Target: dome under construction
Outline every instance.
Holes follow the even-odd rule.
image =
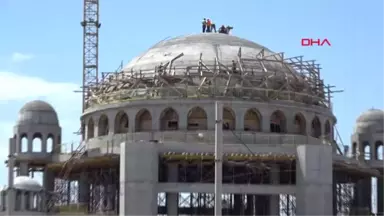
[[[320,78],[319,66],[313,61],[304,61],[301,57],[285,58],[283,53],[276,53],[254,42],[231,35],[221,34],[198,34],[178,37],[161,41],[142,54],[132,60],[118,73],[107,73],[103,75],[102,85],[92,88],[90,100],[87,105],[106,104],[118,101],[145,99],[206,98],[222,98],[257,101],[286,100],[307,104],[329,107],[328,91]]]

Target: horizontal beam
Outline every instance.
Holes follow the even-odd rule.
[[[285,194],[295,194],[296,190],[296,185],[270,185],[264,184],[266,185],[236,184],[237,185],[231,184],[223,184],[223,193],[238,194],[268,194],[272,195]],[[183,192],[198,193],[214,193],[214,184],[206,183],[158,183],[157,188],[158,192],[175,193]]]

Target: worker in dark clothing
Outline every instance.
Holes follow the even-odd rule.
[[[237,69],[236,71],[237,68],[237,65],[235,61],[233,59],[232,62],[232,73],[237,73]]]
[[[207,27],[206,32],[210,33],[211,31],[211,24],[212,24],[210,19],[207,19]]]
[[[219,33],[226,34],[227,30],[225,26],[223,24],[219,29]]]
[[[205,17],[202,22],[202,32],[205,33],[206,32],[207,22]]]
[[[215,32],[216,34],[216,27],[214,22],[212,20],[211,23],[211,32]]]

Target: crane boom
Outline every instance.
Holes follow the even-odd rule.
[[[101,25],[99,21],[99,0],[83,0],[84,5],[83,8],[83,21],[80,23],[83,28],[83,76],[82,91],[83,95],[82,100],[82,112],[87,108],[87,101],[89,98],[89,93],[90,88],[96,86],[98,83],[98,51],[99,33],[99,29]]]

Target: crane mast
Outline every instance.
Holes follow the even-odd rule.
[[[87,107],[87,101],[89,97],[90,89],[98,84],[98,52],[99,30],[101,24],[99,21],[99,0],[83,0],[84,5],[83,8],[83,21],[80,23],[83,28],[83,76],[82,91],[83,95],[82,100],[82,110],[84,111]]]

